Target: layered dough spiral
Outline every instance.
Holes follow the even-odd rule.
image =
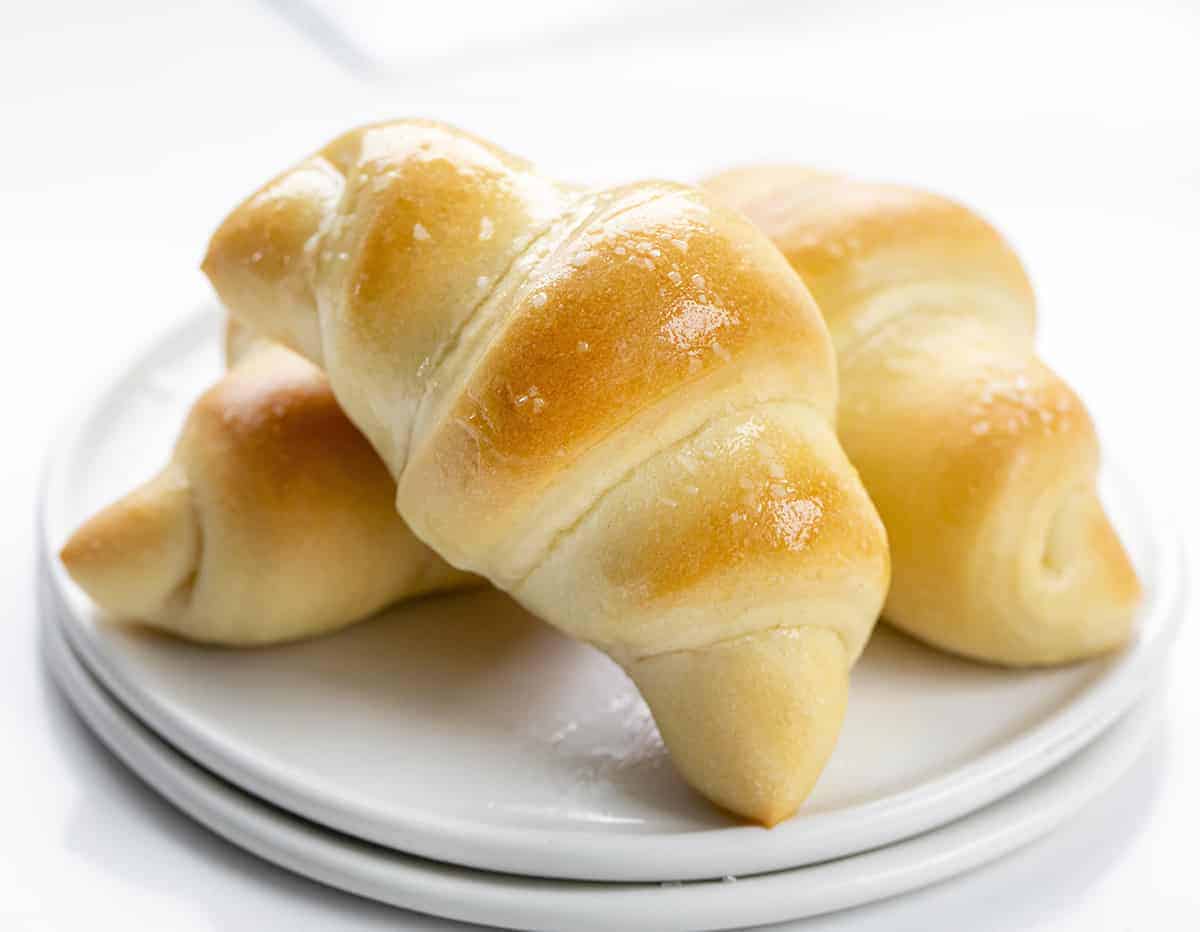
[[[231,213],[213,237],[203,266],[227,307],[250,327],[321,363],[342,406],[379,452],[397,482],[396,508],[420,538],[455,566],[486,577],[558,628],[609,653],[641,688],[679,770],[701,792],[735,812],[770,825],[791,814],[808,794],[834,746],[844,710],[850,669],[871,630],[888,582],[888,552],[883,526],[835,437],[836,372],[832,345],[813,298],[779,252],[746,220],[695,188],[655,181],[593,192],[554,183],[517,157],[437,122],[401,121],[353,130],[270,182]]]
[[[390,475],[369,444],[342,413],[322,371],[289,350],[251,339],[245,331],[231,329],[227,345],[232,368],[192,406],[169,462],[157,476],[93,516],[74,532],[60,553],[71,577],[108,613],[200,642],[233,646],[269,645],[337,630],[398,600],[439,590],[478,584],[479,580],[446,564],[414,536],[391,506],[395,487]]]
[[[885,610],[887,620],[936,646],[982,660],[1014,665],[1052,664],[1084,658],[1116,648],[1128,639],[1140,592],[1137,576],[1096,495],[1099,446],[1088,412],[1072,391],[1034,352],[1034,295],[1019,259],[1000,236],[975,213],[949,200],[910,188],[866,183],[792,166],[760,166],[729,171],[704,183],[721,201],[746,213],[777,244],[811,289],[829,324],[840,368],[839,435],[885,522],[892,547],[893,579]]]

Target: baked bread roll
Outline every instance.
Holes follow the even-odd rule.
[[[1031,286],[1016,255],[996,232],[974,212],[938,196],[902,187],[869,184],[792,167],[759,167],[731,171],[706,182],[717,198],[749,215],[773,239],[811,288],[831,330],[840,368],[839,434],[888,528],[894,572],[884,616],[902,629],[936,646],[977,659],[1011,665],[1051,664],[1076,660],[1114,649],[1127,641],[1139,595],[1138,579],[1096,495],[1099,444],[1081,400],[1034,353],[1035,304]]]
[[[169,464],[152,480],[97,514],[77,530],[60,552],[72,578],[106,611],[195,641],[240,646],[271,644],[336,630],[399,599],[479,581],[449,566],[413,536],[391,506],[395,487],[386,468],[339,408],[321,370],[282,347],[253,342],[245,332],[229,332],[228,351],[242,359],[192,407]]]
[[[227,307],[253,330],[286,343],[324,366],[344,410],[374,444],[398,481],[397,508],[417,534],[455,566],[483,575],[558,628],[603,650],[627,671],[646,699],[678,769],[693,786],[728,810],[770,825],[790,815],[807,795],[834,746],[846,702],[849,671],[872,627],[888,580],[884,529],[834,434],[836,375],[832,348],[819,312],[800,279],[760,231],[695,188],[655,182],[591,192],[556,184],[520,159],[467,134],[433,122],[402,121],[354,130],[271,181],[234,211],[213,236],[203,267]]]

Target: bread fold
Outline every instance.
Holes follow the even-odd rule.
[[[213,236],[203,267],[226,306],[242,323],[324,365],[341,406],[377,450],[397,482],[396,508],[418,536],[456,567],[484,576],[559,629],[610,654],[641,688],[680,772],[699,790],[734,813],[771,825],[795,811],[825,764],[839,729],[849,671],[874,623],[887,585],[888,557],[883,526],[835,437],[836,371],[829,336],[809,292],[776,249],[750,223],[693,187],[655,181],[590,192],[554,181],[489,143],[442,124],[401,120],[351,131],[266,184],[230,214]]]
[[[321,370],[282,347],[253,342],[245,333],[232,333],[228,345],[236,363],[191,409],[169,464],[155,477],[86,521],[63,546],[60,557],[72,578],[112,617],[139,622],[197,642],[237,646],[272,644],[334,631],[401,599],[481,582],[447,565],[415,537],[391,507],[395,484],[375,453],[341,411]]]
[[[719,200],[747,214],[776,243],[813,291],[836,345],[840,377],[839,435],[887,526],[894,569],[884,616],[897,626],[936,646],[980,660],[1018,666],[1071,662],[1115,649],[1128,640],[1140,594],[1138,578],[1096,494],[1099,448],[1093,424],[1079,397],[1034,353],[1035,305],[1032,288],[1016,255],[998,233],[975,213],[942,197],[907,188],[866,183],[792,166],[760,166],[728,171],[704,183]]]

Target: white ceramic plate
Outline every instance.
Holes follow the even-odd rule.
[[[1152,699],[1142,703],[1076,756],[1015,793],[949,825],[907,841],[840,860],[747,878],[674,884],[611,884],[529,878],[483,872],[417,858],[329,831],[262,802],[213,776],[163,742],[120,705],[87,671],[66,642],[54,611],[44,612],[47,655],[56,678],[86,722],[127,765],[184,811],[238,846],[313,880],[398,906],[470,922],[540,930],[653,930],[657,932],[722,929],[802,918],[870,902],[928,885],[981,865],[1041,836],[1110,787],[1135,759],[1155,721]]]
[[[1009,672],[954,659],[883,628],[854,672],[850,711],[834,758],[801,815],[771,831],[737,824],[691,792],[674,773],[645,707],[625,677],[605,657],[542,626],[504,597],[490,590],[413,602],[335,636],[284,648],[245,652],[200,648],[105,623],[52,554],[79,521],[161,465],[190,399],[217,373],[216,316],[203,312],[170,331],[96,399],[51,457],[42,504],[43,539],[51,582],[65,608],[67,634],[89,667],[140,719],[193,759],[230,782],[294,813],[351,835],[437,860],[533,876],[622,881],[683,880],[750,874],[810,864],[885,845],[947,823],[1020,787],[1078,750],[1135,701],[1172,638],[1182,609],[1178,545],[1129,484],[1107,473],[1104,496],[1145,581],[1147,594],[1136,643],[1115,658],[1048,672]]]

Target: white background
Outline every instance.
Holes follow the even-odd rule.
[[[232,203],[275,170],[354,121],[400,115],[445,117],[494,138],[560,174],[595,181],[654,174],[690,177],[735,161],[787,159],[932,186],[978,206],[1017,242],[1041,295],[1043,353],[1088,399],[1110,455],[1145,486],[1174,501],[1185,531],[1200,519],[1196,486],[1197,318],[1200,304],[1200,9],[1193,4],[936,4],[733,2],[699,5],[676,2],[413,4],[326,0],[190,4],[113,0],[106,3],[41,2],[0,11],[0,284],[7,338],[0,374],[0,542],[0,929],[301,930],[453,927],[321,889],[254,860],[191,823],[142,787],[80,725],[46,678],[37,649],[32,525],[39,462],[57,424],[136,348],[208,294],[196,266],[209,232]],[[1200,713],[1200,683],[1193,670],[1200,637],[1190,625],[1178,646],[1162,724],[1142,760],[1115,789],[1053,836],[973,875],[883,904],[794,926],[806,930],[1179,930],[1200,928],[1193,843],[1200,828],[1200,759],[1193,716]]]

